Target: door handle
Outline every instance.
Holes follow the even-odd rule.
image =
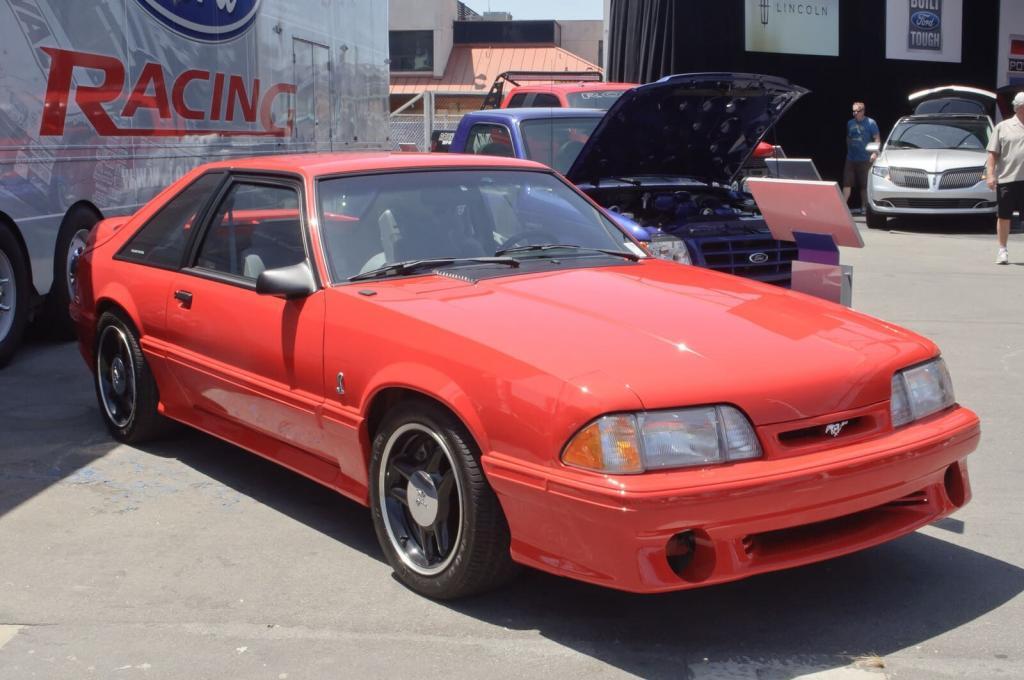
[[[193,295],[191,292],[183,290],[176,290],[173,297],[180,302],[180,306],[185,309],[190,309],[192,305]]]

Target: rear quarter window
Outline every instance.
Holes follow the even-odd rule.
[[[168,202],[138,230],[118,253],[117,258],[150,266],[175,269],[181,264],[190,233],[200,212],[223,179],[223,173],[208,173],[198,178]]]

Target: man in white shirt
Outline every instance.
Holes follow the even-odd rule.
[[[997,234],[999,245],[996,262],[1003,265],[1008,264],[1008,253],[1007,249],[1011,218],[1014,211],[1018,211],[1024,217],[1024,92],[1018,92],[1013,99],[1014,116],[1002,121],[995,127],[987,147],[986,182],[990,189],[997,190]]]

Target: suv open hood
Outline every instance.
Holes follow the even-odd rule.
[[[781,78],[756,74],[701,73],[668,76],[658,81],[628,90],[615,102],[591,135],[566,175],[571,182],[595,184],[606,178],[660,175],[688,176],[706,181],[731,182],[766,133],[795,102],[808,91]]]

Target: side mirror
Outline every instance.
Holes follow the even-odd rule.
[[[295,299],[309,296],[316,291],[316,284],[308,262],[302,262],[295,265],[265,270],[259,274],[256,283],[257,294],[278,296],[287,299]]]
[[[871,142],[866,145],[865,149],[869,153],[880,153],[880,142]]]

